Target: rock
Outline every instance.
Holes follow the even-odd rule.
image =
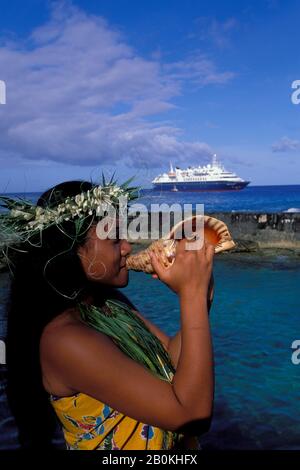
[[[251,252],[255,252],[259,250],[259,244],[251,240],[245,240],[235,239],[236,247],[231,250],[230,251],[234,253],[247,252],[247,253]]]

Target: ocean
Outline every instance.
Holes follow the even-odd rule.
[[[215,297],[210,316],[214,348],[216,381],[214,415],[210,431],[200,438],[203,449],[300,449],[299,393],[300,389],[300,366],[292,363],[292,342],[300,339],[300,314],[299,309],[300,257],[279,253],[216,255],[214,263]],[[207,193],[158,193],[145,190],[140,201],[147,205],[166,203],[205,203],[205,212],[234,211],[280,212],[293,208],[300,209],[300,186],[281,186],[249,187],[239,192]],[[130,272],[130,280],[125,292],[142,313],[170,335],[174,335],[180,326],[180,315],[177,297],[164,285],[147,274]],[[0,299],[7,295],[7,279],[3,273],[0,277]],[[38,193],[26,194],[31,200],[36,200]]]
[[[140,193],[140,197],[136,202],[143,204],[149,208],[153,204],[192,204],[193,208],[197,204],[204,204],[205,212],[229,212],[233,211],[270,212],[282,212],[293,208],[300,212],[300,185],[289,185],[287,186],[250,186],[240,191],[206,192],[161,192],[148,189],[142,189]],[[35,203],[41,193],[7,193],[6,196],[12,196],[25,197]]]
[[[216,255],[214,263],[215,296],[210,315],[214,349],[216,378],[214,415],[211,430],[200,439],[203,449],[300,449],[299,393],[300,387],[300,365],[294,365],[291,360],[292,351],[291,344],[296,339],[300,340],[299,298],[298,293],[300,282],[300,262],[283,256],[261,257],[243,254],[229,259]],[[125,291],[139,310],[170,335],[174,335],[180,326],[180,315],[177,297],[164,285],[147,274],[130,272],[130,282]]]
[[[176,203],[181,204],[192,204],[193,208],[197,204],[204,204],[204,209],[206,213],[215,212],[230,212],[234,211],[243,212],[247,211],[256,212],[282,212],[293,208],[300,212],[300,185],[289,186],[251,186],[239,191],[207,192],[168,192],[168,193],[149,190],[143,191],[141,200],[139,201],[149,207],[150,204],[160,204],[165,203],[172,204]]]

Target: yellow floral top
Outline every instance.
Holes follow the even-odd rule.
[[[68,397],[60,397],[50,396],[50,401],[62,425],[67,448],[73,450],[152,450],[179,448],[183,441],[184,435],[155,427],[138,421],[125,415],[105,404],[83,393],[78,393]],[[163,379],[171,382],[175,371],[168,355],[159,339],[151,332],[142,320],[137,317],[125,303],[109,300],[99,314],[99,307],[94,307],[81,313],[82,319],[90,326],[109,335],[116,344],[129,356],[143,364]]]
[[[144,424],[124,415],[95,399],[82,393],[79,393],[70,397],[58,398],[51,396],[51,402],[62,425],[67,448],[71,450],[119,450],[172,449],[176,444],[177,439],[174,433],[162,430],[156,427]]]

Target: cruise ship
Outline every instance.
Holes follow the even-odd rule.
[[[239,177],[234,173],[227,171],[217,160],[216,153],[212,159],[212,163],[205,166],[189,167],[184,170],[177,167],[173,168],[172,164],[170,164],[170,171],[157,176],[152,182],[154,189],[170,191],[217,191],[240,190],[246,187],[251,181],[246,181]]]

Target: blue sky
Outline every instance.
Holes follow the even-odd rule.
[[[300,80],[299,33],[300,2],[291,0],[228,1],[170,0],[137,1],[133,0],[89,0],[59,1],[29,0],[25,2],[11,0],[0,10],[0,79],[6,83],[6,104],[0,106],[0,192],[39,191],[68,178],[97,178],[103,169],[108,175],[115,170],[120,181],[135,173],[137,183],[150,187],[151,178],[168,167],[170,161],[181,166],[207,163],[215,152],[225,166],[256,185],[269,184],[300,184],[300,106],[292,103],[292,81]]]

